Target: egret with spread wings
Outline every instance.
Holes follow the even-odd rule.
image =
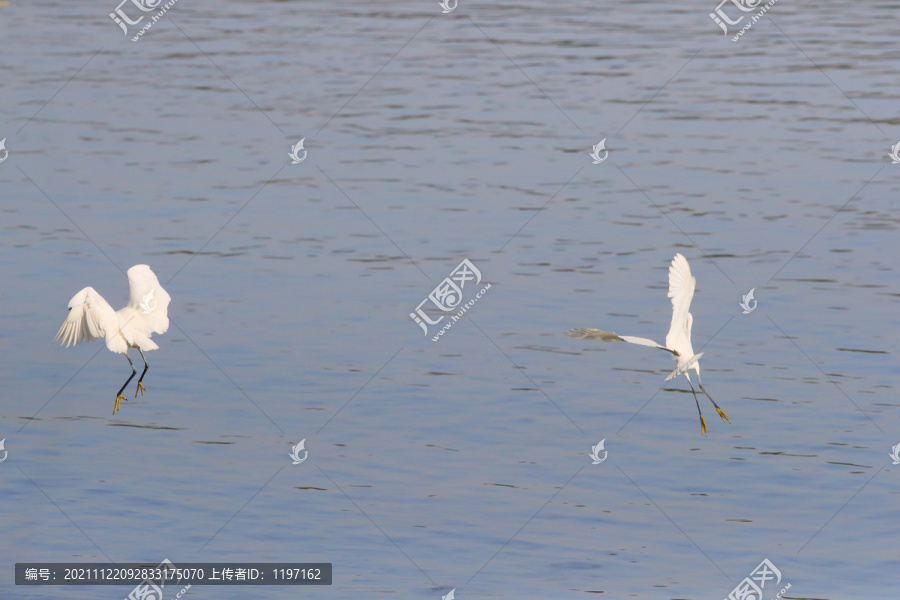
[[[665,379],[668,381],[682,374],[687,378],[693,394],[700,418],[702,434],[707,435],[707,428],[688,371],[692,369],[696,371],[700,389],[710,400],[723,421],[730,422],[730,418],[709,395],[703,386],[700,377],[699,360],[703,353],[694,354],[691,342],[691,331],[693,319],[689,310],[697,280],[692,276],[687,259],[678,252],[673,259],[669,269],[669,287],[668,296],[671,300],[673,308],[672,322],[664,346],[650,339],[630,336],[620,336],[612,332],[588,328],[577,328],[566,332],[570,336],[583,339],[598,339],[608,341],[622,341],[662,349],[672,353],[677,363],[676,369]]]
[[[146,365],[138,381],[135,396],[145,390],[142,381],[149,367],[142,351],[159,349],[150,338],[153,333],[164,334],[168,328],[167,308],[171,299],[168,293],[161,287],[155,274],[146,264],[132,266],[127,272],[130,290],[130,300],[124,308],[114,311],[107,301],[91,287],[84,288],[73,297],[68,304],[69,314],[56,335],[66,347],[85,341],[91,341],[103,338],[109,351],[125,354],[133,372],[117,393],[113,414],[119,409],[121,400],[127,400],[121,393],[136,374],[136,369],[127,353],[128,347],[137,349]]]

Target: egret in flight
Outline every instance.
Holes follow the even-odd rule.
[[[699,360],[703,353],[694,354],[691,341],[692,316],[689,311],[697,280],[692,276],[688,262],[679,252],[673,259],[669,269],[669,286],[668,297],[672,300],[673,314],[670,329],[666,337],[665,347],[650,339],[628,336],[620,336],[612,332],[588,328],[577,328],[566,332],[570,336],[583,339],[598,339],[608,341],[621,341],[658,348],[672,353],[678,365],[666,379],[668,381],[682,374],[687,378],[693,394],[700,418],[702,434],[706,436],[708,431],[688,371],[692,369],[696,371],[700,389],[709,399],[724,422],[730,422],[730,418],[709,395],[703,386],[700,377]]]
[[[136,370],[127,352],[128,348],[136,348],[146,364],[137,384],[135,396],[145,390],[142,381],[149,367],[142,351],[159,349],[150,338],[153,333],[163,334],[167,331],[169,324],[167,309],[171,299],[169,295],[161,286],[155,274],[146,264],[132,266],[127,272],[131,297],[124,308],[114,311],[108,302],[91,287],[84,288],[71,299],[68,305],[69,314],[56,335],[66,347],[85,341],[91,341],[103,338],[109,351],[125,354],[133,372],[117,393],[113,414],[119,409],[121,399],[127,401],[122,392],[136,374]]]

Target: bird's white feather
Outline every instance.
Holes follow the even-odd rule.
[[[133,328],[148,338],[154,333],[162,334],[166,332],[169,326],[169,320],[167,314],[167,308],[171,300],[170,296],[161,286],[156,275],[147,265],[140,264],[132,267],[127,271],[130,291],[130,296],[127,308],[131,308],[134,312],[128,315],[128,322]]]
[[[581,339],[598,339],[606,341],[620,341],[663,349],[671,352],[671,350],[650,339],[631,336],[620,336],[612,332],[590,328],[576,328],[566,332],[569,336]]]
[[[675,369],[666,377],[665,381],[668,381],[682,374],[686,374],[692,368],[697,369],[698,375],[699,377],[699,370],[698,363],[704,352],[700,352],[684,360],[679,360],[679,361]]]
[[[665,350],[672,352],[670,349],[650,339],[631,336],[619,336],[621,340],[630,343],[659,348]]]
[[[147,326],[144,315],[141,310],[134,310],[131,306],[126,306],[116,312],[119,323],[119,328],[129,347],[139,348],[141,350],[154,350],[158,349],[158,345],[150,339],[152,332]]]
[[[690,340],[690,333],[691,317],[689,311],[697,280],[692,275],[688,262],[682,254],[678,253],[673,259],[669,269],[669,287],[668,296],[672,301],[673,313],[670,329],[666,337],[666,347],[673,350],[686,359],[692,356],[693,352]]]
[[[113,352],[124,353],[127,348],[126,340],[119,334],[119,320],[116,313],[104,298],[91,287],[86,287],[73,296],[68,305],[69,314],[56,335],[56,339],[62,339],[61,344],[68,346],[77,344],[83,341],[92,341],[101,338],[105,339],[107,347]]]

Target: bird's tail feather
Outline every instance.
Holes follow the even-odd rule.
[[[665,379],[666,382],[686,372],[695,366],[703,354],[703,351],[692,356],[687,362],[682,365],[677,366],[675,370]]]

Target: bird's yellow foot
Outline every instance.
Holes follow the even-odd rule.
[[[723,422],[727,422],[730,423],[730,418],[723,410],[718,407],[716,407],[716,409],[720,417],[722,418]]]
[[[137,385],[135,396],[136,398],[138,394],[139,391],[142,396],[145,389],[141,382],[139,381]]]
[[[701,416],[700,415],[701,429],[704,436],[708,436],[708,431],[707,426],[703,417]]]
[[[125,402],[128,399],[121,395],[118,395],[115,402],[113,414],[115,414],[120,407],[120,401],[124,400]]]

